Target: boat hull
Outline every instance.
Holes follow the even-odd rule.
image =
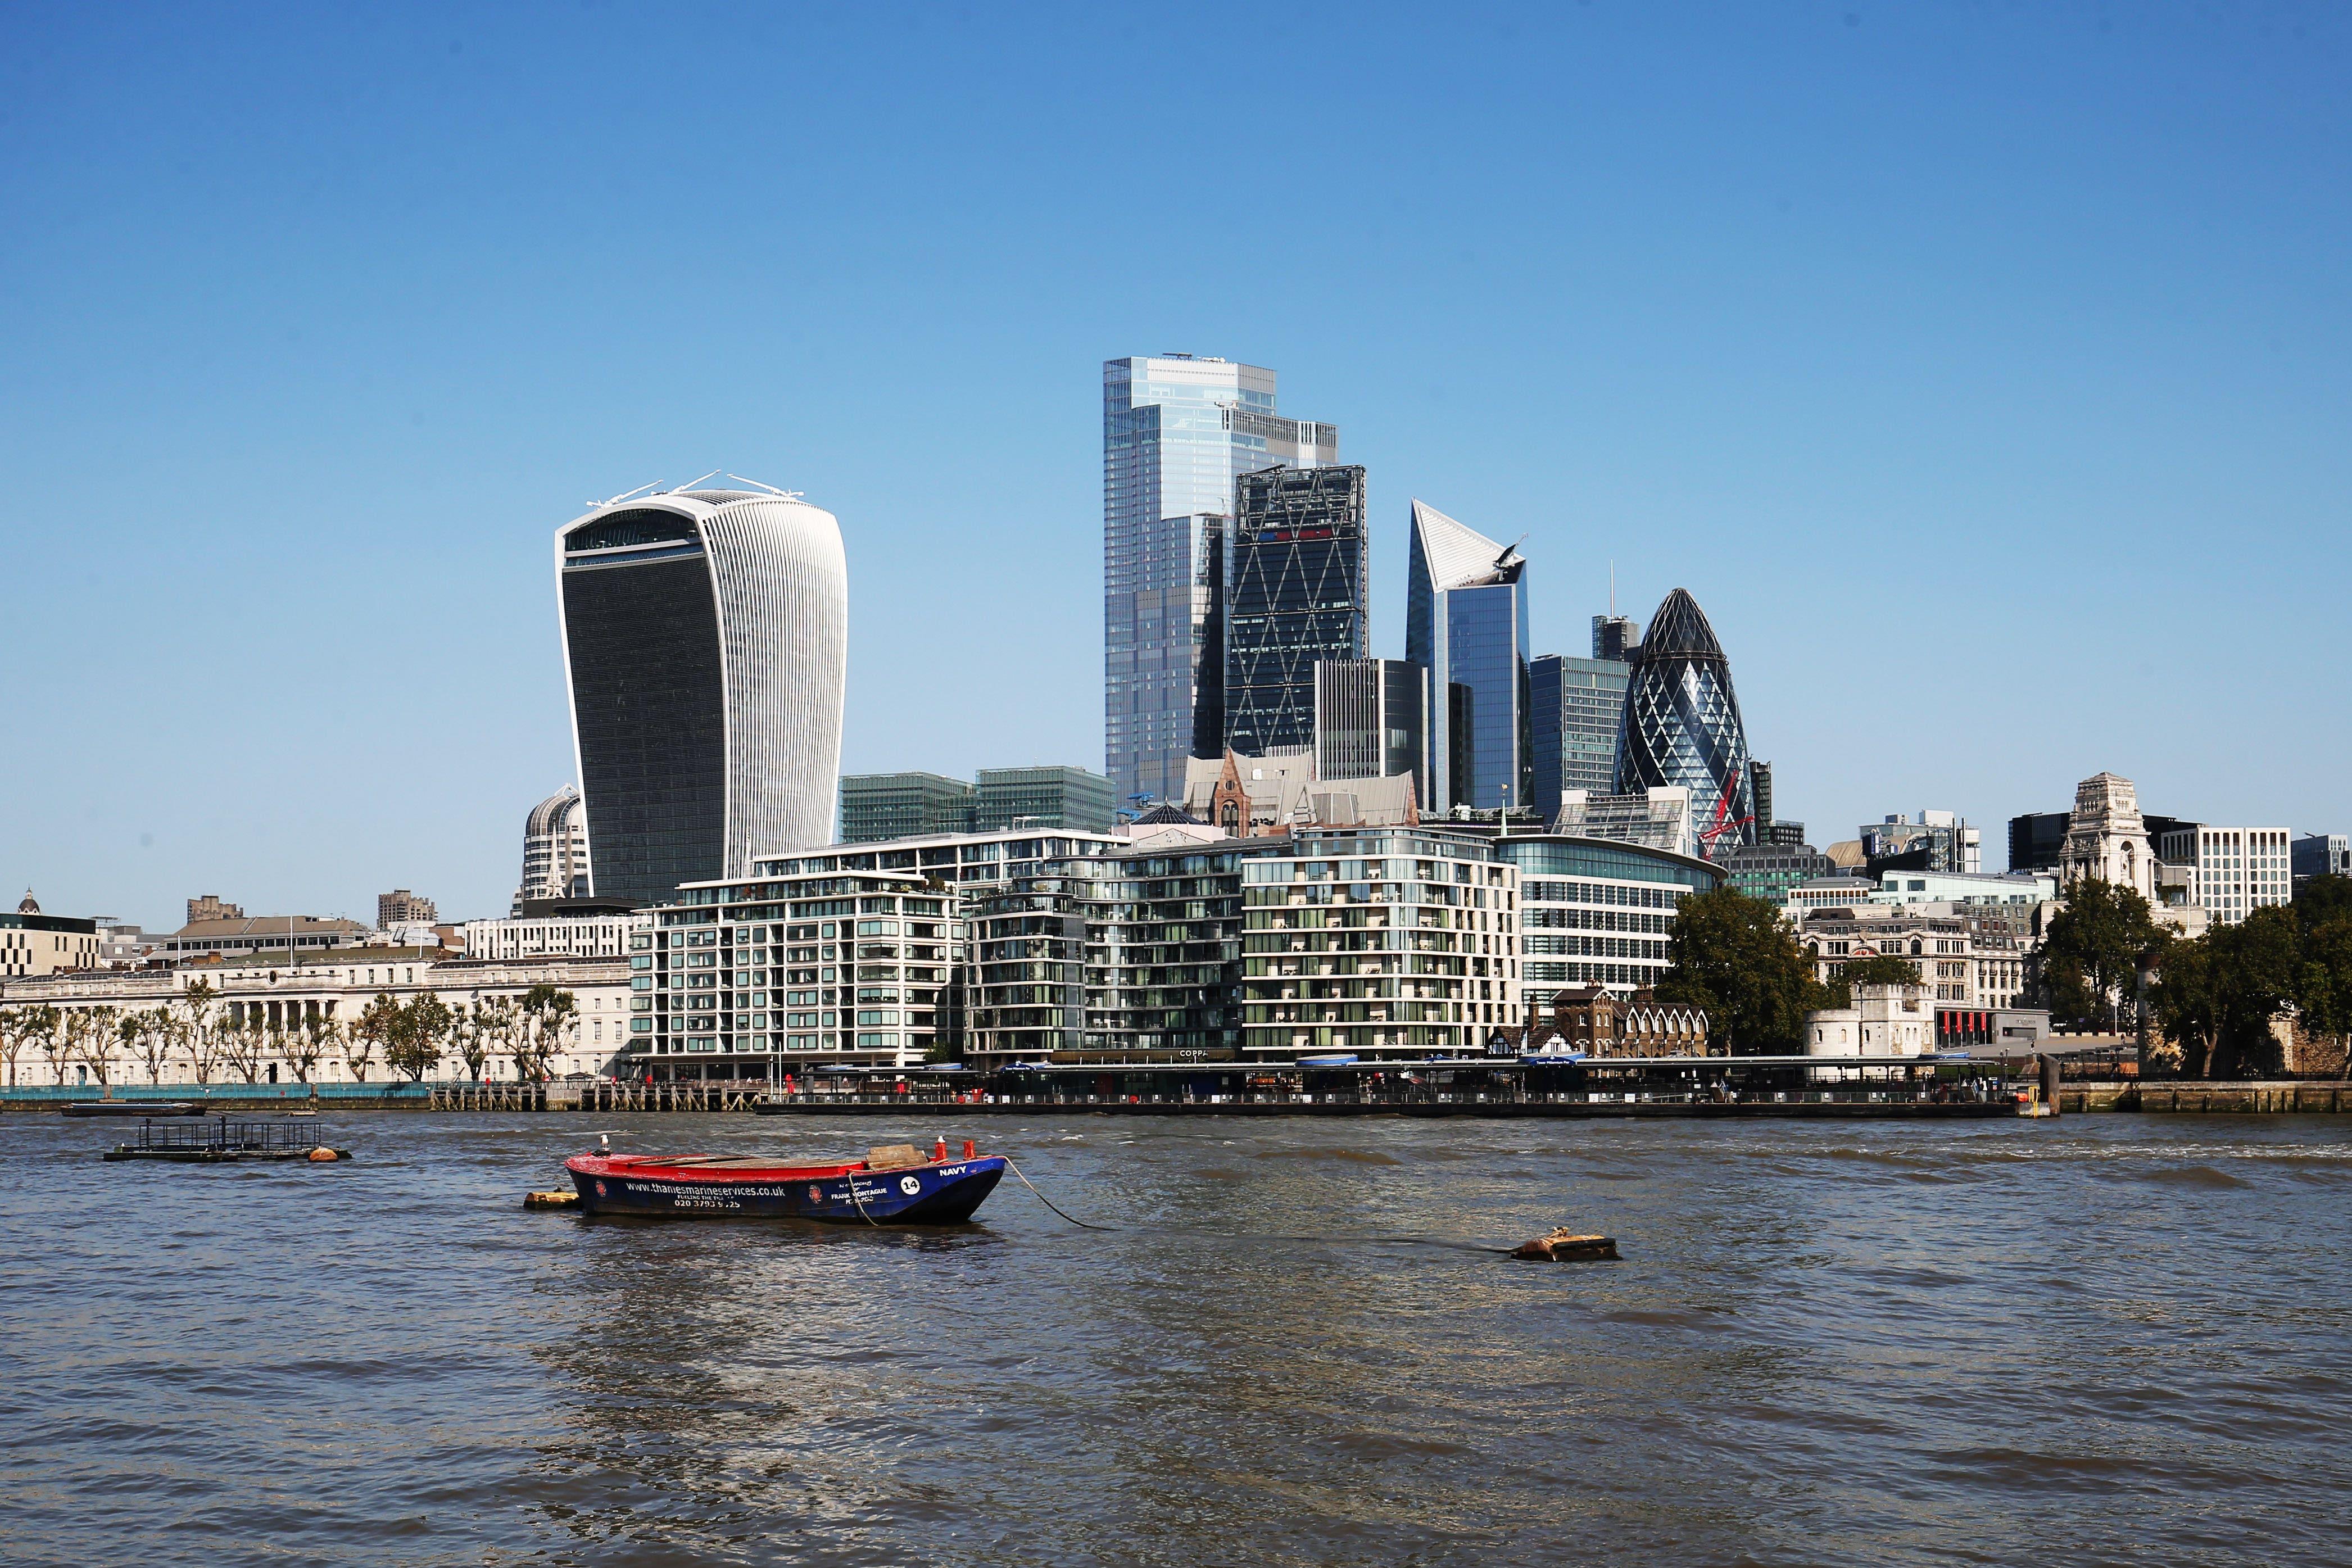
[[[984,1156],[878,1171],[836,1167],[711,1170],[647,1162],[621,1162],[587,1154],[566,1162],[583,1213],[675,1218],[795,1218],[838,1224],[949,1225],[966,1222],[1002,1180],[1005,1163],[1002,1156]]]

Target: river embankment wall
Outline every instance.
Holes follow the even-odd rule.
[[[1115,1098],[1079,1096],[967,1103],[922,1096],[803,1097],[790,1104],[789,1114],[890,1118],[914,1114],[955,1120],[988,1116],[1085,1115],[1449,1119],[1727,1119],[1831,1120],[1961,1119],[2015,1114],[2008,1105],[1900,1100],[1813,1101],[1595,1101],[1459,1098],[1373,1102],[1122,1100]],[[0,1112],[61,1112],[67,1105],[110,1098],[125,1108],[163,1101],[200,1104],[205,1114],[248,1115],[316,1110],[751,1111],[759,1095],[746,1087],[686,1083],[657,1085],[404,1085],[325,1084],[314,1099],[299,1086],[236,1085],[117,1088],[110,1098],[86,1087],[0,1088]],[[2232,1081],[2067,1082],[2057,1095],[2060,1113],[2227,1114],[2352,1114],[2352,1081]]]

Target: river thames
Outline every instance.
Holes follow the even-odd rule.
[[[2069,1117],[2054,1123],[1406,1122],[1004,1117],[956,1121],[359,1113],[320,1119],[352,1164],[238,1169],[102,1164],[123,1126],[24,1113],[0,1119],[5,1497],[0,1554],[7,1563],[1073,1564],[2344,1563],[2352,1547],[2352,1124],[2324,1118]],[[976,1135],[1102,1234],[1075,1229],[1008,1180],[971,1226],[934,1234],[753,1223],[592,1220],[519,1207],[594,1130],[633,1151],[778,1152],[813,1161],[877,1142]],[[1616,1235],[1623,1262],[1551,1267],[1486,1253],[1565,1222]]]

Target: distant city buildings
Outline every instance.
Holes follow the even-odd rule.
[[[1658,1003],[1653,991],[1645,987],[1630,992],[1589,984],[1555,993],[1548,1013],[1530,1001],[1526,1004],[1530,1021],[1525,1032],[1523,1050],[1535,1055],[1579,1055],[1596,1059],[1665,1057],[1702,1057],[1727,1053],[1709,1049],[1710,1021],[1703,1009],[1686,1004]]]
[[[2294,896],[2291,837],[2286,829],[2275,827],[2234,827],[2192,825],[2168,831],[2157,849],[2163,861],[2189,868],[2189,901],[2203,909],[2213,924],[2238,923],[2257,909],[2290,903]]]
[[[578,790],[569,784],[531,809],[526,819],[520,879],[509,910],[519,916],[525,901],[584,897],[590,892],[590,876],[585,810]]]
[[[2072,816],[2068,812],[2021,815],[2009,819],[2008,870],[2028,873],[2056,872],[2062,868]]]
[[[225,961],[277,957],[282,962],[339,949],[364,947],[373,934],[370,926],[353,921],[302,915],[194,920],[156,945],[156,955],[179,963],[200,959]]]
[[[2156,886],[2156,853],[2147,837],[2132,782],[2108,773],[2102,773],[2079,784],[2059,868],[2063,887],[2089,878],[2134,889],[2153,905],[2158,902]]]
[[[1873,874],[1890,869],[1911,869],[1972,874],[1981,871],[1981,832],[1950,811],[1926,810],[1907,818],[1900,815],[1889,815],[1879,823],[1862,826],[1857,833]]]
[[[2294,839],[2290,847],[2289,856],[2294,881],[2299,885],[2312,877],[2323,875],[2352,876],[2352,837],[2341,835],[2304,835]]]
[[[1427,801],[1426,715],[1429,702],[1427,669],[1408,661],[1368,658],[1322,661],[1316,666],[1314,775],[1326,782],[1411,774],[1418,801]]]
[[[1718,852],[1717,862],[1728,884],[1748,895],[1777,905],[1786,904],[1792,890],[1803,884],[1833,877],[1837,869],[1835,864],[1811,846],[1801,844],[1791,846],[1774,844],[1746,845]]]
[[[918,770],[887,773],[845,775],[840,781],[838,839],[841,843],[856,844],[937,833],[969,832],[975,816],[976,787],[972,783]]]
[[[397,927],[416,925],[432,926],[438,921],[435,901],[404,889],[377,895],[376,928],[382,931],[390,931]]]
[[[518,962],[554,956],[614,959],[627,957],[631,934],[651,926],[651,915],[627,908],[625,901],[583,898],[526,900],[520,914],[502,920],[480,920],[465,922],[461,935],[464,956],[471,960]]]
[[[1655,985],[1668,968],[1668,950],[1680,898],[1722,886],[1722,871],[1688,853],[1629,842],[1599,842],[1563,832],[1495,837],[1492,851],[1519,868],[1522,997],[1532,1022],[1570,988],[1603,985],[1638,990]]]
[[[1596,615],[1591,617],[1591,657],[1595,659],[1629,662],[1641,639],[1638,624],[1631,618],[1612,615]]]
[[[1225,740],[1223,618],[1234,579],[1229,534],[1238,477],[1274,466],[1311,468],[1339,462],[1337,426],[1286,418],[1276,413],[1276,372],[1215,358],[1171,354],[1112,360],[1104,364],[1106,769],[1117,798],[1173,799],[1181,789],[1187,756],[1217,754]]]
[[[1903,904],[1948,903],[1965,905],[2031,906],[2058,898],[2058,884],[2054,876],[1978,874],[1899,869],[1881,873],[1878,889],[1869,901]]]
[[[978,967],[966,1059],[991,1068],[1019,1060],[1117,1063],[1242,1061],[1285,1067],[1325,1054],[1402,1062],[1483,1056],[1492,1037],[1517,1024],[1517,869],[1477,838],[1427,829],[1309,830],[1244,843],[1138,847],[1111,857],[1072,858],[983,905],[973,924]]]
[[[1546,655],[1531,660],[1529,667],[1532,802],[1546,823],[1557,816],[1565,791],[1606,795],[1613,792],[1617,751],[1631,668],[1621,660]]]
[[[976,775],[973,831],[984,833],[1017,829],[1109,832],[1117,822],[1112,784],[1107,777],[1074,765],[1038,766],[979,770]]]
[[[240,906],[223,901],[215,894],[204,894],[186,900],[185,921],[191,922],[244,919],[244,911]]]
[[[168,1012],[176,1028],[142,1037],[141,1048],[110,1031],[95,1035],[89,1048],[106,1053],[105,1081],[176,1086],[384,1083],[403,1078],[386,1059],[380,1041],[364,1035],[313,1036],[312,1026],[352,1025],[383,994],[403,1005],[431,995],[455,1015],[476,1016],[482,1004],[518,1005],[538,985],[571,992],[576,1010],[547,1041],[546,1069],[552,1078],[626,1077],[632,1066],[623,1055],[630,971],[620,959],[554,957],[515,963],[446,961],[391,948],[355,948],[325,955],[305,948],[292,963],[282,950],[251,952],[204,964],[58,973],[32,979],[0,979],[0,1005],[53,1005],[67,1013],[109,1009],[112,1017]],[[87,1055],[44,1063],[51,1084],[89,1084],[97,1078]],[[444,1041],[441,1055],[425,1069],[427,1080],[464,1080],[467,1074],[451,1042]],[[511,1051],[492,1044],[484,1076],[513,1082],[519,1071]],[[201,980],[213,997],[202,1014],[192,1011],[189,989]],[[298,1063],[289,1047],[316,1040],[310,1061]],[[18,1069],[30,1083],[40,1069],[27,1060]]]
[[[841,781],[839,843],[866,843],[946,833],[992,832],[1024,825],[1031,828],[1109,832],[1118,818],[1108,779],[1074,765],[980,770],[973,783],[921,772],[844,776]]]
[[[0,913],[0,979],[49,974],[54,973],[99,967],[102,962],[100,939],[95,920],[46,915],[32,890],[28,889],[14,913]]]
[[[1757,837],[1748,746],[1727,660],[1696,600],[1678,587],[1662,603],[1634,656],[1617,771],[1619,793],[1672,785],[1690,792],[1697,841],[1710,852],[1753,841]]]
[[[2035,942],[2023,918],[1990,911],[1961,911],[1949,907],[1862,903],[1805,911],[1799,921],[1799,938],[1814,962],[1818,979],[1835,983],[1846,964],[1878,955],[1906,959],[1942,1011],[1963,1013],[2011,1006],[2026,984],[2028,961]],[[1947,1034],[1972,1029],[1973,1023],[1956,1019],[1940,1026]]]
[[[1698,856],[1701,847],[1690,791],[1681,786],[1664,785],[1618,795],[1591,795],[1581,791],[1565,791],[1551,826],[1553,832],[1633,843],[1683,857]]]
[[[1527,563],[1517,552],[1415,499],[1410,509],[1406,658],[1431,671],[1432,710],[1428,776],[1434,809],[1523,807],[1537,804],[1535,723],[1531,700]]]
[[[846,578],[839,528],[833,515],[782,491],[695,488],[617,497],[556,531],[555,551],[575,745],[587,817],[591,891],[649,905],[667,899],[679,885],[747,873],[753,857],[831,837],[845,689]]]
[[[1182,801],[1188,816],[1231,837],[1249,837],[1307,827],[1394,826],[1419,821],[1414,780],[1412,773],[1329,780],[1319,777],[1313,752],[1297,747],[1259,757],[1227,752],[1222,759],[1192,759]]]
[[[1364,470],[1360,467],[1330,466],[1309,469],[1271,468],[1245,474],[1237,480],[1232,550],[1233,586],[1225,623],[1224,746],[1248,753],[1314,743],[1316,665],[1321,661],[1361,659],[1369,650],[1369,583]]]

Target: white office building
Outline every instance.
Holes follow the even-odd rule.
[[[2226,827],[2200,824],[2166,833],[2158,847],[2165,862],[2189,868],[2191,901],[2205,910],[2213,924],[2235,924],[2259,908],[2290,903],[2293,898],[2292,835],[2284,827]]]
[[[619,959],[629,953],[629,935],[652,925],[650,914],[606,910],[585,913],[529,912],[503,920],[478,920],[466,922],[461,931],[465,954],[469,959],[514,962],[540,957],[566,956]],[[532,900],[526,910],[541,910],[541,900]]]
[[[585,811],[578,790],[570,784],[534,807],[526,819],[521,879],[509,912],[519,916],[526,900],[576,898],[587,895],[590,880]]]

